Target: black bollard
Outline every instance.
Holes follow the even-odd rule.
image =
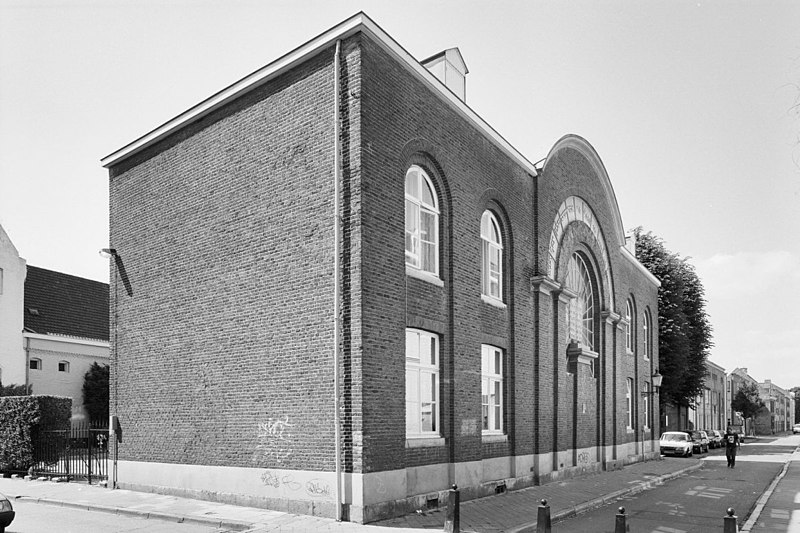
[[[628,533],[629,531],[626,521],[625,508],[623,507],[619,507],[615,522],[615,533]]]
[[[444,530],[447,533],[460,533],[460,493],[455,483],[448,492],[448,497]]]
[[[733,508],[728,508],[726,515],[723,520],[724,520],[724,524],[723,533],[738,533],[737,517],[735,516],[735,512]]]
[[[550,508],[545,499],[542,499],[538,508],[537,517],[537,533],[551,533],[552,531]]]

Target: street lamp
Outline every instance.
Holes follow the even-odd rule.
[[[662,383],[663,377],[659,372],[657,368],[652,376],[652,381],[653,387],[655,390],[656,393],[660,387]]]

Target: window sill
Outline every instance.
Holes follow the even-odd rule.
[[[630,349],[626,347],[626,355],[631,356],[635,355],[634,354],[634,352]]]
[[[482,443],[492,443],[507,442],[509,437],[505,434],[487,433],[482,433]]]
[[[407,436],[406,441],[406,448],[414,448],[431,447],[444,446],[446,440],[442,437],[411,437]]]
[[[629,434],[634,434],[635,432],[634,428],[628,427],[627,426],[626,431]]]
[[[436,275],[432,273],[413,268],[406,265],[406,275],[435,285],[440,287],[444,287],[444,282]]]
[[[481,300],[485,303],[501,309],[506,309],[507,305],[502,301],[494,297],[483,294],[481,294]]]

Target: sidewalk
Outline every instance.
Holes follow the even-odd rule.
[[[260,509],[120,489],[114,490],[87,484],[0,478],[0,492],[13,499],[178,522],[207,524],[234,531],[264,532],[315,531],[377,533],[407,533],[421,530],[443,531],[445,509],[409,515],[366,525]],[[700,459],[669,459],[632,464],[620,470],[572,479],[461,503],[461,531],[482,533],[534,531],[540,499],[547,499],[553,520],[564,518],[623,496],[637,493],[702,466]]]
[[[758,501],[751,516],[741,529],[742,533],[756,532],[761,533],[800,533],[800,448],[797,448],[776,479]]]

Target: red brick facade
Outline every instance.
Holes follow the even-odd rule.
[[[644,431],[644,386],[657,367],[657,285],[626,251],[616,202],[601,162],[589,144],[577,137],[562,138],[539,171],[514,156],[419,75],[392,51],[395,44],[369,30],[344,33],[340,51],[341,197],[335,200],[335,45],[327,45],[195,121],[177,127],[132,153],[110,159],[111,241],[120,258],[112,276],[112,409],[121,424],[119,485],[260,505],[296,512],[334,516],[338,497],[349,520],[365,521],[412,510],[456,482],[466,498],[494,493],[498,483],[512,489],[647,458],[658,435],[657,410],[650,409],[651,430]],[[435,333],[439,340],[439,439],[406,439],[406,328]],[[408,273],[404,258],[404,175],[412,164],[424,169],[435,187],[439,209],[438,282]],[[568,355],[567,311],[573,297],[564,283],[569,259],[577,251],[588,261],[595,290],[594,351]],[[489,437],[481,432],[481,345],[499,347],[503,354],[503,432]],[[503,243],[503,304],[481,298],[481,215],[491,210],[500,226]],[[334,209],[338,202],[341,219],[340,415],[342,478],[336,495],[334,419]],[[567,205],[587,205],[586,214],[555,229],[554,224]],[[633,301],[633,354],[625,352],[625,316],[627,299]],[[649,358],[644,358],[643,314],[652,316]],[[627,378],[632,378],[633,426],[627,428]],[[551,260],[552,234],[560,235],[557,253]],[[173,480],[159,478],[159,470],[174,472]]]

